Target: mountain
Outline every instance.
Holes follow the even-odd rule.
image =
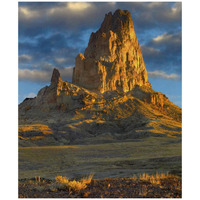
[[[88,46],[85,50],[84,55],[80,54],[76,57],[76,61],[73,73],[73,79],[72,83],[62,80],[58,70],[54,68],[51,80],[51,84],[41,89],[35,98],[26,98],[19,106],[19,146],[42,145],[89,144],[133,140],[150,136],[169,137],[179,137],[181,134],[181,126],[182,110],[171,102],[164,94],[153,90],[148,80],[148,77],[139,43],[138,43],[130,13],[127,11],[117,10],[114,14],[110,13],[107,14],[99,30],[91,35]]]
[[[148,79],[147,73],[139,44],[135,33],[132,19],[129,11],[116,10],[114,14],[110,13],[106,14],[105,18],[99,30],[95,33],[91,34],[88,46],[85,50],[84,56],[80,53],[76,58],[75,67],[73,71],[73,83],[75,84],[94,91],[100,91],[102,94],[106,91],[110,91],[117,90],[126,92],[132,90],[135,85],[143,86],[142,85],[150,86]]]

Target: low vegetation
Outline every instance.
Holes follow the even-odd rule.
[[[70,191],[78,191],[82,190],[86,188],[89,183],[90,185],[93,175],[94,174],[92,174],[87,177],[81,179],[80,181],[74,180],[71,181],[65,177],[61,176],[57,176],[55,177],[56,183],[58,183],[59,188],[64,188]]]
[[[71,180],[65,177],[61,176],[56,176],[54,180],[46,180],[39,177],[31,180],[25,180],[19,182],[19,198],[83,198],[120,198],[139,198],[143,197],[147,198],[181,198],[182,192],[181,177],[176,176],[171,174],[158,173],[151,175],[145,173],[141,175],[128,178],[114,178],[96,179],[92,179],[93,175],[92,174],[85,178],[78,180]]]
[[[153,184],[158,184],[158,186],[161,182],[161,180],[169,178],[172,178],[176,176],[174,175],[172,175],[167,172],[167,174],[163,173],[157,173],[154,175],[150,175],[147,173],[143,173],[143,174],[139,176],[139,180],[145,181],[149,182]]]

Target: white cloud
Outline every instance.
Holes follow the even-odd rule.
[[[35,70],[23,69],[19,69],[19,80],[23,80],[34,81],[38,82],[36,81],[46,82],[50,80],[50,73],[46,71]]]
[[[52,68],[52,71],[48,70],[47,71],[41,70],[37,70],[23,69],[19,69],[19,80],[29,81],[36,82],[50,82],[53,70]],[[63,80],[71,80],[72,77],[73,67],[67,67],[59,69],[61,76]]]
[[[28,62],[32,60],[32,56],[25,54],[21,55],[18,57],[19,62],[21,63]]]
[[[144,46],[146,45],[141,45],[141,48],[143,55],[148,56],[152,56],[159,55],[160,51],[161,50],[152,47]]]
[[[164,34],[158,36],[154,38],[153,39],[154,42],[162,42],[164,40],[169,40],[174,36],[171,34],[164,33]]]
[[[166,72],[158,70],[152,72],[148,72],[148,76],[152,78],[161,78],[173,80],[180,80],[181,76],[180,78],[180,75],[172,73],[173,74],[167,74]]]
[[[154,40],[152,40],[155,44],[168,43],[181,44],[181,33],[173,34],[164,33],[164,34],[158,36],[152,39]]]
[[[91,7],[91,4],[90,3],[78,2],[70,2],[67,4],[67,8],[74,11],[79,11],[84,10]]]
[[[35,93],[31,92],[31,93],[24,95],[24,98],[33,98],[37,96]]]
[[[67,62],[68,58],[57,57],[59,58],[55,58],[56,63],[58,64],[62,64],[66,62]]]
[[[151,2],[147,4],[146,3],[147,8],[154,9],[155,8],[159,8],[163,6],[163,3],[161,2]]]
[[[63,6],[56,6],[52,8],[46,10],[47,12],[46,11],[47,16],[62,16],[62,15],[67,17],[68,16],[69,18],[69,15],[74,13],[75,14],[81,14],[79,13],[75,13],[73,12],[80,11],[78,12],[82,11],[86,11],[85,10],[92,7],[92,4],[91,3],[81,2],[70,2],[66,3],[63,3]],[[67,18],[66,19],[67,21]]]
[[[32,10],[27,7],[23,6],[19,7],[19,18],[24,17],[22,18],[30,19],[34,19],[39,17],[40,15],[39,11],[35,10]]]

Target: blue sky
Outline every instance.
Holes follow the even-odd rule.
[[[182,93],[181,91],[182,85],[181,81],[182,77],[182,59],[181,50],[182,46],[181,3],[163,3],[165,2],[143,3],[139,2],[135,3],[130,2],[124,3],[116,2],[118,3],[95,3],[91,2],[85,3],[72,2],[40,3],[36,2],[32,3],[21,2],[19,5],[19,36],[18,40],[19,44],[19,104],[25,97],[34,97],[41,88],[49,84],[51,78],[51,74],[54,67],[59,69],[63,80],[71,81],[73,67],[75,62],[75,58],[79,52],[83,53],[88,43],[91,32],[96,32],[100,27],[106,13],[117,10],[115,9],[130,10],[134,24],[136,35],[141,46],[145,63],[148,73],[150,82],[154,90],[162,92],[175,104],[182,107]]]

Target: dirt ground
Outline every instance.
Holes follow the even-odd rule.
[[[170,173],[178,175],[181,175],[181,138],[155,137],[149,137],[149,138],[131,141],[112,143],[89,145],[58,146],[32,147],[19,147],[19,179],[31,179],[32,177],[39,176],[44,178],[53,180],[58,175],[65,176],[71,179],[78,179],[94,172],[94,179],[101,179],[110,177],[113,178],[117,177],[122,178],[145,173],[154,174],[157,172]]]
[[[180,177],[176,176],[169,176],[169,177],[162,179],[158,182],[153,183],[152,181],[133,178],[112,178],[98,179],[94,179],[88,184],[86,188],[78,191],[71,190],[67,188],[61,188],[57,187],[55,181],[43,179],[40,180],[40,182],[33,180],[35,179],[20,181],[19,184],[19,198],[140,198],[144,197],[149,198],[182,198],[182,182]]]

